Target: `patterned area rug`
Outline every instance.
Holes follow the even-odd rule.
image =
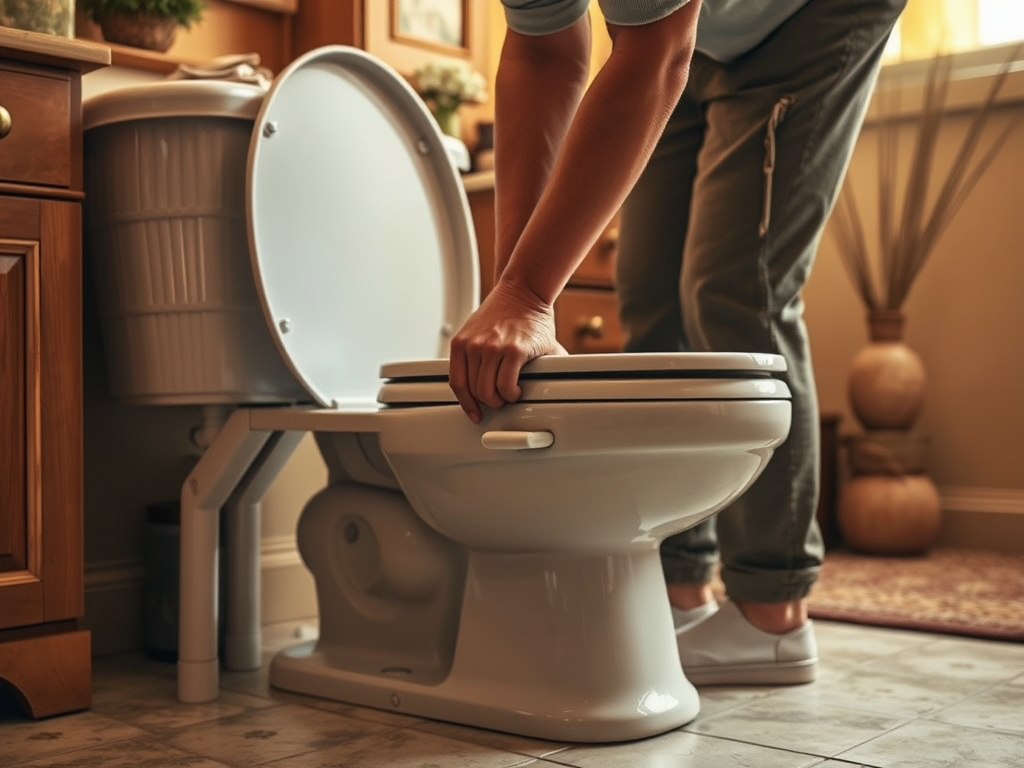
[[[914,557],[869,556],[838,550],[828,552],[817,584],[810,595],[809,608],[812,617],[846,622],[1000,640],[1024,642],[1024,554],[952,549],[934,549],[924,556]]]

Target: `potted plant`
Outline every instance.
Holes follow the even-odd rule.
[[[0,26],[69,37],[73,35],[74,7],[73,0],[0,0]]]
[[[460,106],[465,103],[482,103],[487,97],[485,80],[481,74],[475,71],[469,63],[461,60],[444,59],[428,61],[420,66],[413,72],[412,81],[413,87],[425,101],[443,133],[461,139],[461,128],[458,111]]]
[[[88,17],[99,25],[107,42],[121,44],[163,52],[173,43],[178,27],[188,29],[200,19],[205,8],[205,0],[79,0],[80,7]]]

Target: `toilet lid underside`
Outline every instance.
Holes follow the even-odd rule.
[[[465,192],[425,104],[402,77],[370,54],[344,46],[325,46],[296,59],[277,78],[263,102],[253,128],[246,178],[247,220],[252,268],[257,292],[269,333],[292,375],[321,406],[373,400],[379,386],[378,371],[384,361],[427,357],[445,353],[450,332],[478,303],[477,251]]]
[[[616,401],[656,400],[782,399],[791,397],[788,387],[773,376],[786,370],[784,358],[775,355],[742,353],[647,353],[643,354],[606,354],[551,356],[536,359],[525,366],[520,376],[523,395],[521,402]],[[457,402],[448,384],[448,359],[435,359],[382,365],[381,374],[386,380],[378,395],[378,402],[390,405],[405,405]]]

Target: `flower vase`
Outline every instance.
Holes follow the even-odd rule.
[[[866,430],[903,430],[911,428],[919,415],[924,401],[926,380],[925,370],[919,356],[902,339],[904,316],[898,311],[870,311],[868,318],[870,342],[853,357],[848,377],[848,394],[852,411]]]
[[[442,133],[456,138],[461,139],[461,124],[460,117],[457,107],[450,109],[434,109],[433,115]]]

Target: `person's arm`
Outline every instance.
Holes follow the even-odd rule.
[[[621,205],[645,165],[685,85],[694,46],[699,0],[694,0],[660,21],[636,26],[608,26],[614,43],[611,55],[587,91],[566,128],[572,105],[546,105],[545,111],[531,110],[532,99],[551,82],[571,93],[565,82],[579,83],[578,60],[573,56],[559,65],[557,77],[550,67],[535,66],[535,61],[560,62],[560,54],[579,45],[578,36],[589,30],[585,18],[564,32],[531,38],[509,31],[501,56],[495,132],[498,278],[490,294],[451,340],[450,384],[463,409],[475,422],[481,419],[480,403],[496,408],[519,399],[518,375],[524,363],[540,355],[564,351],[554,336],[553,302],[600,232]],[[517,133],[516,123],[528,119],[539,123],[522,134]]]
[[[522,230],[500,279],[520,285],[545,303],[552,303],[593,243],[621,205],[646,164],[684,88],[693,51],[699,2],[694,0],[670,16],[650,24],[635,26],[608,26],[613,40],[613,50],[580,104],[548,182],[534,212]],[[499,205],[503,195],[500,180],[497,190]],[[501,146],[496,144],[496,159],[500,161]],[[528,99],[528,94],[521,93],[519,98]]]
[[[494,279],[498,281],[545,188],[584,91],[589,73],[591,42],[590,14],[585,14],[569,28],[547,36],[524,35],[509,29],[502,49],[495,87],[495,178],[502,180],[496,186],[496,233]]]

